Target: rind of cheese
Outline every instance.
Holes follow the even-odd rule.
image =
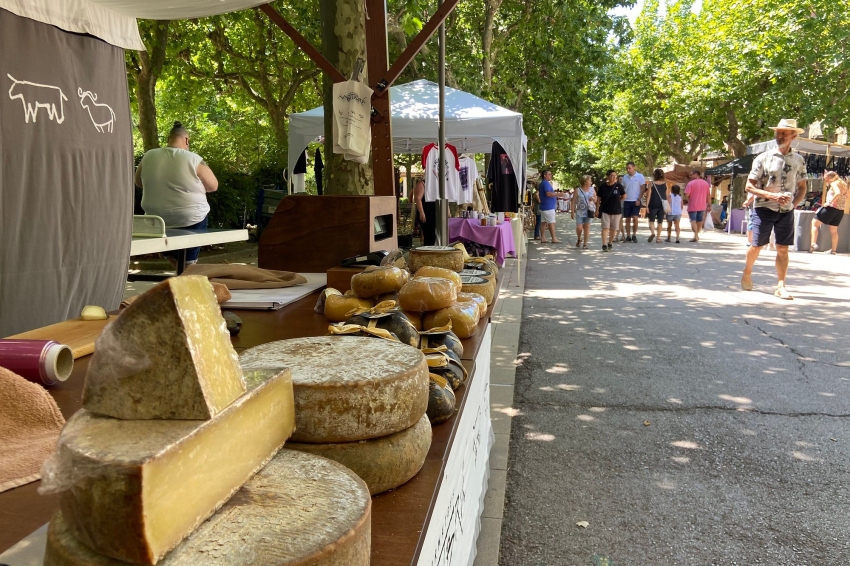
[[[480,317],[478,304],[471,302],[457,302],[452,305],[438,311],[427,313],[423,316],[423,326],[430,328],[442,327],[451,322],[452,331],[461,339],[469,338],[475,333]]]
[[[462,271],[464,260],[462,251],[458,249],[450,247],[434,246],[424,246],[410,250],[408,265],[411,272],[416,273],[421,267],[426,266],[438,267],[457,272]]]
[[[370,308],[374,306],[374,301],[367,299],[361,299],[355,296],[337,295],[331,294],[325,298],[324,313],[330,322],[344,322],[348,317],[348,313],[357,308]]]
[[[419,333],[411,321],[400,311],[393,311],[382,316],[373,316],[356,315],[346,320],[344,324],[352,324],[360,326],[383,329],[395,334],[401,343],[407,344],[414,347],[418,347],[419,343]]]
[[[371,298],[386,294],[398,292],[409,279],[409,273],[403,270],[393,266],[371,266],[372,268],[352,276],[351,281],[351,289],[357,297],[365,299]]]
[[[140,296],[106,327],[96,341],[95,350],[88,368],[83,394],[83,407],[93,413],[124,419],[208,419],[217,414],[244,393],[246,389],[238,359],[209,281],[205,276],[181,276],[168,279]]]
[[[397,248],[386,255],[381,261],[381,266],[394,266],[407,271],[407,264],[405,259],[403,250]]]
[[[397,487],[412,479],[419,471],[424,463],[431,444],[432,434],[431,425],[427,415],[423,415],[414,426],[392,435],[358,442],[313,444],[303,443],[287,443],[287,449],[298,450],[321,456],[336,461],[355,472],[367,485],[371,494],[375,495]]]
[[[492,259],[483,257],[472,257],[465,261],[464,267],[467,269],[477,269],[487,271],[494,275],[498,275],[499,269],[496,263]]]
[[[417,330],[422,330],[422,313],[403,310],[401,312],[406,316]]]
[[[487,314],[488,306],[486,299],[481,295],[477,293],[473,293],[459,292],[457,299],[457,303],[472,302],[478,305],[479,309],[479,316],[483,317]]]
[[[482,278],[476,277],[463,277],[464,281],[461,291],[465,293],[476,293],[484,297],[488,305],[492,304],[495,296],[495,283]]]
[[[366,337],[346,336],[333,336],[290,339],[268,343],[243,351],[240,360],[245,370],[291,367],[295,398],[296,428],[292,441],[317,443],[357,441],[389,435],[413,426],[426,411],[428,394],[428,371],[424,356],[418,349],[399,343]]]
[[[438,267],[428,266],[423,266],[415,273],[415,277],[437,277],[451,280],[456,286],[458,290],[462,287],[462,282],[460,277],[457,272],[451,270]]]
[[[447,385],[443,386],[432,379],[429,384],[429,401],[427,411],[427,415],[432,425],[440,424],[446,421],[454,415],[456,402],[456,397],[451,388]]]
[[[452,281],[443,278],[429,277],[413,277],[399,292],[399,305],[404,311],[422,312],[435,311],[451,305],[456,301],[458,289]]]
[[[218,304],[226,302],[232,298],[232,296],[227,286],[221,283],[211,282],[211,285]]]
[[[94,415],[84,410],[77,412],[67,423],[58,442],[59,473],[70,485],[60,495],[60,505],[69,530],[90,548],[117,559],[142,564],[154,564],[221,506],[259,469],[269,461],[291,435],[295,425],[293,389],[290,370],[278,372],[256,372],[250,373],[251,389],[221,413],[206,421],[170,420],[124,420]]]
[[[284,449],[250,480],[220,509],[183,542],[160,561],[156,566],[243,566],[247,564],[283,566],[368,566],[370,561],[371,525],[371,499],[366,485],[356,474],[336,462],[309,454]],[[73,536],[60,511],[50,520],[44,566],[129,566],[125,563],[92,551]]]

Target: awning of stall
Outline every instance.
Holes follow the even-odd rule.
[[[800,152],[819,155],[828,155],[842,157],[850,156],[850,146],[843,145],[817,140],[805,138],[797,138],[792,142],[791,147]],[[768,141],[748,146],[747,153],[751,155],[756,155],[776,148],[776,144],[775,140],[768,140]]]
[[[490,153],[493,141],[499,141],[519,172],[523,166],[523,150],[527,142],[523,130],[523,115],[507,109],[463,91],[445,87],[446,142],[456,147],[459,153]],[[436,142],[438,135],[439,105],[439,89],[436,83],[425,80],[418,80],[413,82],[390,87],[391,113],[394,153],[411,154],[421,153],[424,146]],[[290,115],[288,161],[293,165],[306,146],[324,133],[324,111],[322,106],[308,111]]]
[[[665,182],[669,184],[687,184],[690,180],[690,174],[694,167],[678,164],[672,164],[662,168],[663,169]]]
[[[750,154],[730,161],[705,170],[705,175],[718,176],[729,176],[747,173],[751,170],[753,162],[756,156],[755,154]]]

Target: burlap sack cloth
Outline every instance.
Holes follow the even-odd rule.
[[[183,275],[204,275],[212,282],[224,284],[231,290],[242,289],[265,289],[289,287],[307,283],[306,278],[297,273],[285,271],[268,270],[248,265],[238,264],[192,264],[184,270]]]
[[[8,490],[40,479],[40,469],[44,461],[53,453],[61,430],[65,421],[56,403],[45,389],[0,366],[0,492]]]

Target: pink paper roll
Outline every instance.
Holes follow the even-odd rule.
[[[30,381],[46,386],[51,386],[58,382],[67,380],[73,369],[74,361],[72,351],[67,345],[59,344],[55,341],[35,340],[1,339],[0,344],[0,366],[6,368]]]

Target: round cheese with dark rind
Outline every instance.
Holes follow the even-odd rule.
[[[444,346],[449,350],[454,352],[458,357],[462,356],[464,351],[462,343],[457,335],[451,331],[435,332],[433,333],[427,332],[420,332],[420,341],[419,345],[420,349],[437,348]]]
[[[315,455],[283,449],[211,517],[201,524],[194,533],[158,562],[156,566],[242,566],[246,564],[276,566],[368,566],[370,562],[371,540],[371,499],[367,485],[355,473],[338,463]],[[72,536],[61,514],[57,512],[50,521],[44,564],[48,566],[126,566],[130,564],[95,553]]]
[[[458,272],[463,269],[464,260],[463,251],[456,248],[443,246],[423,246],[417,248],[411,249],[409,253],[408,267],[412,273],[416,273],[421,267],[426,266],[438,267]]]
[[[409,272],[392,266],[371,266],[362,272],[354,275],[351,279],[351,289],[357,297],[367,299],[390,293],[397,293],[409,279]]]
[[[456,398],[454,393],[448,385],[442,386],[432,380],[429,383],[429,398],[427,411],[427,415],[432,425],[440,424],[446,421],[453,416],[455,410]]]
[[[413,277],[399,292],[399,305],[404,311],[423,312],[435,311],[453,304],[456,300],[458,289],[452,281],[443,278],[429,277]]]
[[[411,321],[400,311],[396,311],[375,316],[364,314],[354,316],[346,320],[344,324],[353,324],[361,326],[378,328],[386,330],[395,334],[398,338],[400,342],[414,347],[418,347],[419,339],[419,332]]]
[[[339,462],[356,473],[367,485],[372,495],[396,488],[410,480],[418,473],[425,461],[432,439],[431,425],[427,415],[423,415],[414,426],[392,435],[358,442],[310,444],[306,443],[286,443],[287,448],[311,453]]]
[[[299,442],[350,442],[386,436],[413,426],[427,409],[428,368],[422,351],[405,344],[365,337],[347,336],[330,336],[291,339],[267,343],[244,351],[239,358],[243,369],[264,369],[291,368],[295,401],[296,429],[290,440]]]

